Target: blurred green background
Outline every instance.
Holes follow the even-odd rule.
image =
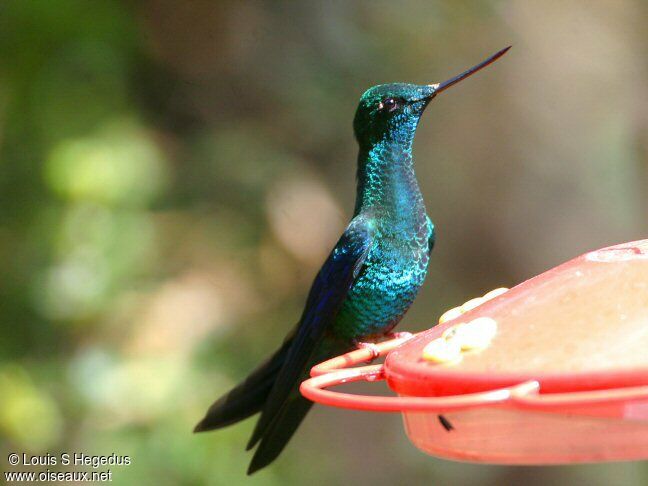
[[[132,466],[112,469],[116,484],[325,484],[638,485],[648,483],[648,466],[638,463],[542,468],[511,468],[454,463],[424,456],[407,441],[399,416],[316,408],[278,462],[248,480],[244,475],[250,455],[243,450],[254,421],[211,434],[191,435],[192,427],[214,399],[242,377],[279,342],[298,317],[311,280],[348,219],[353,208],[356,149],[350,126],[359,96],[370,85],[395,81],[430,83],[448,78],[510,43],[515,47],[500,62],[434,101],[422,121],[415,146],[418,174],[438,235],[428,282],[399,329],[420,330],[432,325],[442,311],[493,288],[515,284],[586,250],[648,236],[648,113],[646,103],[648,5],[643,1],[369,1],[355,2],[171,1],[4,0],[0,5],[0,327],[0,453],[4,469],[8,452],[74,452],[131,455]]]

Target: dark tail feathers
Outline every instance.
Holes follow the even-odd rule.
[[[313,403],[299,395],[291,398],[286,401],[270,425],[265,431],[262,436],[258,447],[255,452],[247,472],[250,475],[268,465],[275,460],[287,444],[310,409]]]
[[[313,403],[300,395],[297,387],[303,376],[298,376],[297,382],[286,388],[287,393],[270,399],[273,403],[267,403],[284,363],[293,340],[289,337],[278,351],[252,373],[241,383],[214,403],[200,423],[196,425],[194,432],[202,432],[222,428],[244,419],[258,412],[264,412],[250,441],[248,449],[259,443],[248,470],[249,475],[273,462],[285,447],[310,409]],[[310,370],[310,366],[336,353],[332,352],[310,360],[305,370]]]
[[[252,372],[245,380],[219,399],[210,407],[205,416],[194,428],[194,432],[200,432],[218,429],[233,424],[261,411],[270,392],[275,382],[276,377],[284,362],[292,340],[288,339],[283,344],[271,357]]]

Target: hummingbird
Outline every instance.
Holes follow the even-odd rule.
[[[399,83],[377,85],[367,90],[361,97],[353,122],[354,134],[359,146],[356,201],[352,219],[315,278],[298,324],[287,336],[278,350],[259,366],[244,380],[214,403],[193,431],[200,432],[222,428],[260,412],[259,418],[247,446],[248,451],[258,444],[248,470],[249,475],[273,462],[282,451],[314,403],[299,394],[299,386],[315,364],[388,336],[413,303],[426,277],[430,255],[435,243],[435,227],[428,215],[415,173],[412,149],[416,130],[424,110],[437,95],[500,58],[509,50],[510,45],[468,70],[442,83],[422,85]],[[440,417],[441,423],[450,431],[451,425]]]

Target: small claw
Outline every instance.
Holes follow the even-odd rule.
[[[367,349],[371,351],[371,357],[366,362],[370,362],[374,360],[380,356],[380,352],[378,347],[375,343],[361,342],[356,343],[356,344],[359,349]]]
[[[413,334],[409,332],[405,331],[401,331],[399,332],[395,332],[387,334],[388,339],[408,339],[414,336],[413,335]]]

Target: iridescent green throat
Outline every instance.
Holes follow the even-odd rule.
[[[425,209],[421,192],[415,175],[412,151],[413,140],[417,123],[406,123],[398,131],[370,146],[366,147],[361,146],[358,158],[358,170],[357,177],[358,181],[355,214],[369,210],[375,212],[378,217],[400,222],[407,223],[425,214]]]

